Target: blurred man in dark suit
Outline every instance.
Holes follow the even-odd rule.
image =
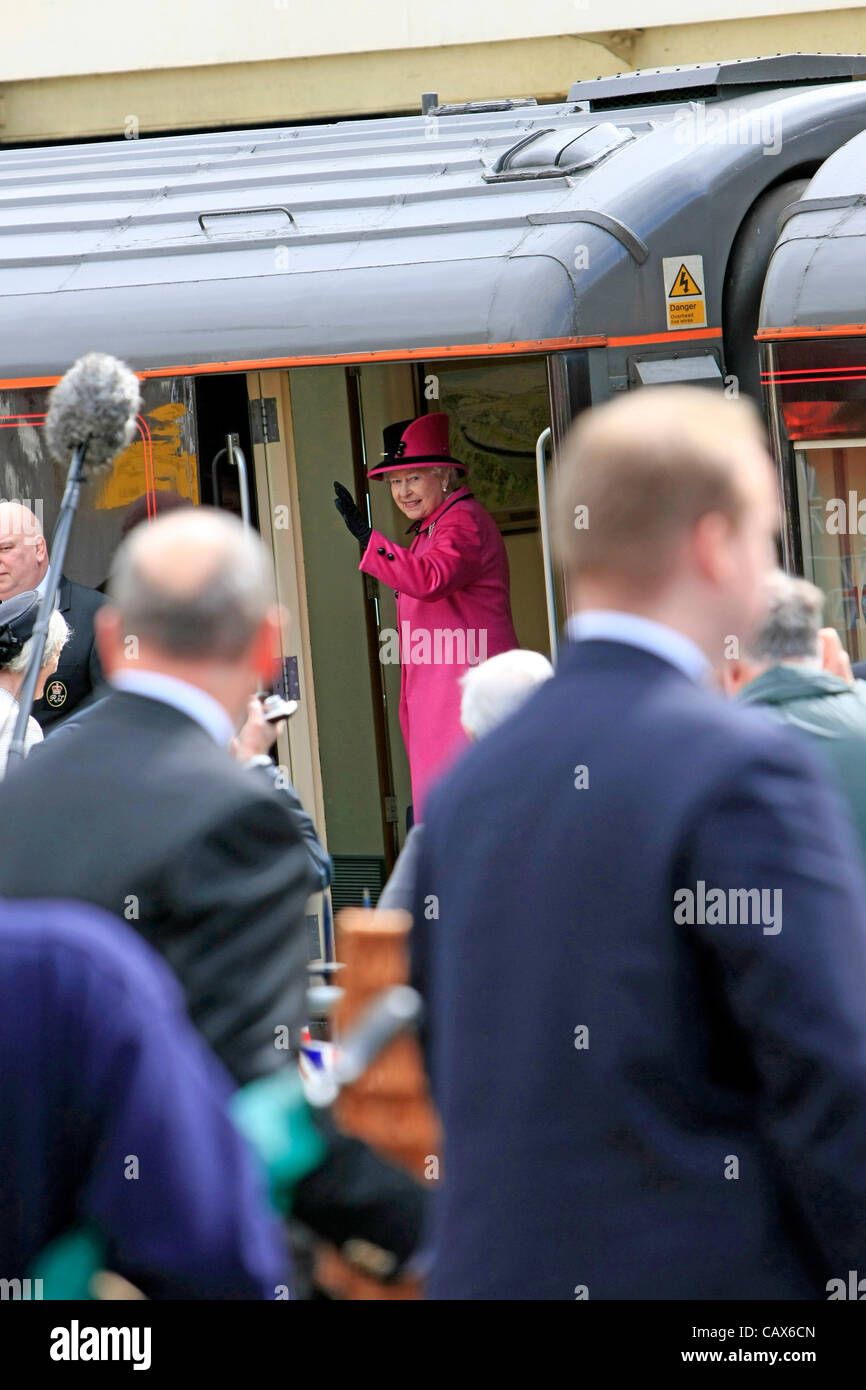
[[[102,674],[94,640],[94,615],[105,600],[99,592],[61,576],[56,605],[70,627],[70,638],[63,650],[57,671],[46,685],[44,695],[34,702],[32,713],[44,731],[48,731],[89,698],[101,682]],[[29,590],[41,591],[49,568],[49,555],[39,519],[29,507],[17,502],[0,502],[0,602]]]
[[[0,892],[10,897],[54,896],[91,902],[130,922],[164,955],[184,984],[192,1018],[240,1083],[285,1065],[286,1053],[274,1041],[305,1023],[306,947],[302,913],[316,879],[295,823],[267,783],[245,773],[227,751],[251,693],[271,669],[278,636],[278,614],[272,602],[269,563],[262,543],[228,515],[205,509],[179,512],[135,532],[117,553],[112,580],[113,601],[97,615],[99,649],[113,691],[106,700],[7,779],[1,797]]]
[[[418,871],[416,973],[428,995],[434,1088],[446,1135],[430,1296],[453,1299],[823,1299],[830,1281],[863,1264],[866,1236],[866,892],[850,822],[809,749],[795,735],[707,689],[709,676],[759,622],[778,518],[773,472],[757,414],[749,404],[693,389],[642,391],[583,416],[561,452],[552,518],[575,612],[558,672],[513,718],[475,746],[430,799]]]
[[[26,1279],[46,1246],[76,1229],[97,1230],[105,1244],[105,1263],[152,1299],[271,1299],[285,1295],[289,1262],[284,1235],[268,1204],[259,1166],[226,1113],[232,1088],[228,1077],[189,1024],[178,985],[164,964],[126,926],[91,907],[47,902],[0,905],[0,1133],[0,1265],[6,1278]]]

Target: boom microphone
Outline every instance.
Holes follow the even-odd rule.
[[[41,667],[50,616],[53,611],[71,529],[85,475],[109,470],[116,455],[132,442],[141,405],[139,381],[129,368],[110,355],[92,352],[78,359],[52,391],[43,435],[48,452],[55,461],[68,467],[66,485],[51,543],[49,565],[39,603],[28,666],[18,693],[18,710],[12,741],[7,754],[7,769],[24,760],[27,724]]]
[[[58,464],[67,465],[73,452],[83,446],[82,463],[90,473],[110,467],[116,455],[131,443],[136,430],[136,418],[141,406],[139,380],[124,363],[107,354],[90,352],[78,359],[51,392],[44,437],[49,454]]]

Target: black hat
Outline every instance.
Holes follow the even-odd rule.
[[[368,478],[380,477],[386,472],[425,466],[451,466],[466,474],[466,464],[450,455],[449,436],[449,416],[444,412],[437,412],[413,419],[405,420],[386,426],[383,432],[384,451],[382,460],[371,465],[368,470]]]
[[[20,593],[0,604],[0,667],[5,666],[19,654],[27,640],[31,637],[37,620],[39,601],[39,593],[34,590]]]

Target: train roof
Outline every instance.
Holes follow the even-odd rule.
[[[809,328],[855,326],[866,330],[866,131],[845,144],[827,159],[804,191],[802,197],[782,214],[784,220],[766,276],[760,316],[760,337],[767,338],[808,335]]]
[[[866,83],[851,80],[866,68],[866,57],[785,54],[746,65],[710,64],[575,85],[564,104],[478,103],[436,108],[422,116],[1,151],[0,156],[0,382],[34,382],[58,376],[79,353],[94,347],[124,357],[137,371],[240,368],[256,364],[430,354],[599,340],[665,329],[662,257],[705,253],[708,326],[721,323],[722,280],[730,246],[748,202],[789,167],[815,164],[866,125]]]

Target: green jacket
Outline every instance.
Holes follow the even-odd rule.
[[[823,671],[812,671],[786,665],[776,665],[743,687],[736,698],[744,703],[763,704],[771,715],[801,731],[815,747],[820,748],[834,770],[837,782],[850,806],[854,825],[866,859],[866,681],[857,681],[853,687],[839,677]]]

